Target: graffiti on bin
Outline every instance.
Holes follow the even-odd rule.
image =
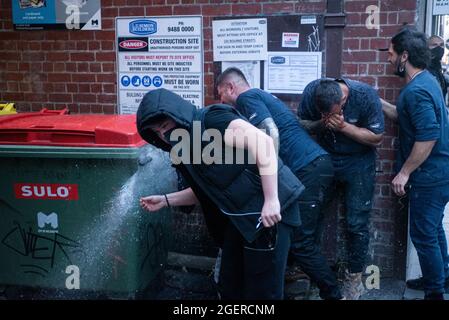
[[[113,279],[117,280],[119,276],[121,268],[127,266],[128,262],[120,253],[120,251],[122,240],[128,236],[127,231],[129,230],[122,228],[111,235],[109,247],[108,245],[106,253],[110,258],[111,260],[112,273]]]
[[[14,227],[6,233],[6,235],[2,238],[1,243],[21,256],[28,257],[35,261],[47,261],[51,269],[55,266],[56,256],[60,257],[62,255],[72,264],[69,251],[81,250],[81,244],[59,233],[54,233],[50,235],[44,235],[33,232],[31,227],[27,229],[18,222],[14,220]],[[45,277],[48,272],[41,264],[37,265],[31,264],[24,264],[20,266],[31,270],[26,270],[25,273],[29,273],[38,274]]]
[[[119,275],[119,271],[120,267],[123,267],[127,265],[127,261],[120,255],[116,254],[110,250],[107,253],[109,257],[110,257],[112,261],[111,262],[113,274],[113,278],[116,280],[117,280]]]
[[[163,238],[163,229],[162,224],[158,223],[154,224],[149,222],[146,228],[146,246],[147,252],[141,264],[141,269],[142,271],[147,263],[148,263],[151,269],[158,269],[160,266],[162,261],[162,257],[166,257],[165,256],[166,251],[167,253],[166,244]]]

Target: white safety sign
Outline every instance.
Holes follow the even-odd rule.
[[[212,22],[213,30],[213,47],[214,61],[234,61],[267,60],[267,18],[254,18],[252,19],[222,20],[215,20]]]
[[[203,107],[204,100],[203,69],[203,51],[202,16],[172,16],[164,17],[116,18],[116,25],[118,101],[119,114],[130,114],[135,113],[143,97],[148,91],[160,88],[165,88],[174,92],[198,107]]]
[[[448,15],[449,13],[449,0],[434,0],[433,3],[433,15]]]
[[[321,77],[322,63],[322,52],[268,52],[268,60],[265,66],[264,75],[265,73],[264,89],[272,93],[295,94],[302,94],[304,89],[308,83]]]

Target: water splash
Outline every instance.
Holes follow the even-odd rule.
[[[142,149],[138,162],[138,168],[109,199],[104,205],[100,213],[92,212],[92,218],[80,229],[80,233],[76,240],[82,247],[76,255],[74,262],[80,269],[80,289],[91,291],[114,291],[118,286],[124,291],[132,292],[137,281],[136,277],[138,258],[142,253],[136,252],[139,248],[139,244],[144,236],[142,232],[144,228],[143,224],[147,223],[149,219],[160,219],[161,215],[166,215],[168,210],[160,210],[163,212],[150,214],[145,212],[140,208],[139,201],[140,197],[152,194],[161,194],[176,191],[176,172],[171,168],[167,154],[148,146]],[[97,190],[104,193],[110,186],[105,186],[105,190]],[[63,293],[56,298],[66,298]]]
[[[119,272],[126,272],[127,267],[134,270],[135,266],[130,264],[136,264],[136,261],[129,261],[123,256],[128,254],[122,251],[124,247],[133,250],[137,250],[136,246],[142,236],[140,227],[143,223],[144,216],[150,213],[142,212],[139,205],[140,197],[152,194],[171,192],[175,190],[176,184],[176,177],[174,171],[170,168],[167,155],[157,150],[147,148],[142,150],[139,160],[140,165],[137,172],[133,174],[111,198],[100,216],[96,217],[90,226],[82,242],[91,245],[85,250],[86,256],[83,268],[84,280],[89,285],[100,288],[104,288],[111,282],[117,279]],[[160,215],[168,212],[162,212],[150,215]],[[131,283],[136,279],[130,279]]]
[[[134,204],[136,195],[136,183],[139,172],[136,172],[120,189],[116,194],[114,194],[105,209],[100,216],[94,218],[80,242],[84,244],[88,244],[84,250],[85,255],[85,259],[80,267],[82,274],[82,281],[86,286],[99,288],[104,287],[105,283],[109,281],[112,275],[112,271],[108,265],[112,257],[120,261],[120,257],[114,257],[114,248],[120,246],[120,241],[122,240],[121,231],[132,213],[136,214],[136,209]]]

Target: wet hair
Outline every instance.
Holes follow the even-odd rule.
[[[404,27],[401,31],[394,36],[391,41],[394,51],[399,55],[403,54],[406,50],[408,53],[408,60],[413,67],[421,69],[425,69],[429,65],[430,59],[430,52],[428,48],[427,39],[426,35],[422,33],[411,27]]]
[[[218,86],[222,85],[225,81],[230,81],[228,80],[232,77],[236,77],[236,78],[244,83],[249,86],[249,84],[245,76],[241,70],[235,67],[232,67],[228,68],[219,75],[216,80],[216,84],[215,87],[218,88]]]
[[[340,103],[341,99],[342,99],[343,95],[340,85],[335,80],[329,80],[321,80],[316,88],[315,95],[315,104],[318,110],[323,113],[327,113],[331,112],[333,106]]]

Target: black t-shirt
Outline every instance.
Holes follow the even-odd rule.
[[[218,129],[224,138],[225,131],[233,120],[242,119],[238,115],[229,110],[217,109],[212,109],[206,113],[204,120],[204,125],[206,130],[209,129]]]
[[[249,164],[252,170],[257,171],[256,162],[246,149],[241,149],[226,145],[224,137],[226,129],[228,129],[230,123],[235,120],[240,119],[244,120],[238,113],[236,110],[229,107],[229,109],[211,109],[205,114],[204,121],[204,127],[206,134],[208,130],[216,130],[215,134],[210,136],[210,140],[204,139],[205,135],[203,132],[202,151],[202,157],[203,161],[208,162],[208,171],[216,174],[224,184],[231,183],[235,176],[234,174],[229,174],[224,177],[222,172],[229,172],[239,173],[238,167],[247,168]],[[209,155],[209,161],[205,160]],[[219,134],[219,137],[216,136],[218,130]],[[220,152],[216,153],[219,148]]]
[[[272,118],[278,128],[280,145],[279,146],[279,156],[287,166],[295,172],[306,166],[321,155],[327,154],[308,134],[300,124],[291,110],[279,99],[268,92],[256,88],[252,88],[239,95],[236,102],[236,109],[242,113],[247,118],[252,125],[257,126],[264,120],[268,118]]]

